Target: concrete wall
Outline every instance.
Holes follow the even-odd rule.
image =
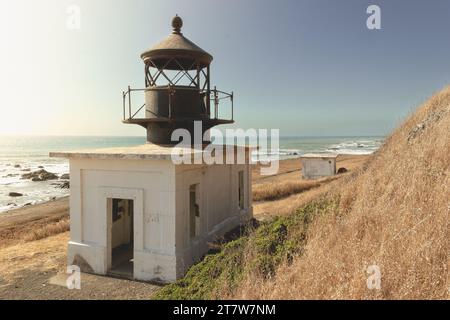
[[[209,249],[207,242],[213,241],[235,227],[252,217],[251,180],[251,171],[249,165],[179,165],[176,169],[176,243],[177,265],[177,275],[181,277],[191,265],[200,259]],[[198,237],[190,237],[189,189],[192,184],[199,184],[200,200],[200,232]],[[239,207],[238,189],[239,185],[238,174],[240,170],[244,170],[244,207],[241,211]]]
[[[336,174],[336,158],[301,158],[302,168],[302,174],[303,178],[308,179],[314,179],[327,176],[332,176]]]

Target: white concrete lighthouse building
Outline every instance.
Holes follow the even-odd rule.
[[[171,282],[183,276],[189,267],[204,256],[209,249],[208,243],[248,220],[252,217],[250,154],[245,148],[245,162],[240,164],[208,164],[204,162],[174,164],[172,156],[173,152],[202,157],[208,147],[207,130],[216,125],[233,122],[233,95],[210,88],[210,64],[213,57],[181,34],[182,20],[177,16],[172,20],[173,32],[167,38],[141,55],[145,65],[145,87],[141,89],[128,89],[123,95],[123,122],[141,125],[147,130],[147,143],[141,146],[51,153],[51,157],[68,157],[70,165],[70,240],[68,244],[68,265],[77,264],[83,271],[106,275],[110,274],[141,280]],[[195,136],[194,121],[201,121],[201,144],[184,147],[177,146],[178,141],[172,141],[172,133],[179,128]],[[228,99],[229,104],[228,119],[220,119],[219,108]],[[140,95],[144,102],[135,107],[133,103]],[[224,158],[228,157],[229,148],[224,154]]]

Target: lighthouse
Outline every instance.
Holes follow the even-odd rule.
[[[233,123],[233,94],[220,91],[215,88],[211,89],[210,82],[210,67],[213,57],[184,36],[181,30],[183,22],[179,16],[175,16],[172,21],[173,32],[166,38],[141,54],[145,67],[145,89],[128,89],[123,95],[124,123],[142,125],[147,131],[147,142],[162,144],[170,144],[175,142],[171,138],[172,133],[179,128],[187,130],[193,137],[194,133],[194,121],[202,121],[202,138],[210,128],[217,125]],[[226,119],[220,118],[219,109],[219,100],[228,99],[231,104],[230,117]],[[145,103],[136,111],[132,104],[132,95],[138,91],[143,91],[145,95]]]
[[[176,15],[172,21],[172,32],[167,38],[141,54],[145,73],[143,88],[127,88],[122,95],[122,122],[126,124],[137,124],[145,128],[147,143],[138,146],[54,152],[50,153],[50,157],[63,157],[69,159],[70,173],[70,239],[68,243],[67,260],[68,265],[78,265],[82,271],[96,274],[117,276],[132,279],[168,283],[183,277],[188,268],[207,254],[210,244],[228,232],[252,218],[250,154],[245,148],[245,163],[207,163],[203,161],[192,163],[178,163],[173,161],[173,155],[182,152],[193,155],[202,155],[210,144],[207,130],[217,125],[233,123],[233,93],[227,93],[210,86],[210,67],[213,57],[184,36],[182,32],[183,20]],[[200,132],[200,144],[180,147],[172,134],[180,129],[194,136]],[[227,108],[222,116],[222,107]],[[200,123],[201,131],[195,126]]]

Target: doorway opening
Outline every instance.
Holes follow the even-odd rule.
[[[133,278],[133,266],[134,254],[133,237],[134,233],[133,226],[134,200],[124,199],[112,198],[108,200],[109,213],[111,216],[111,259],[111,264],[110,273],[117,276],[129,278]]]

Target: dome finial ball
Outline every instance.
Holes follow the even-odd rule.
[[[174,34],[175,33],[180,33],[183,22],[181,18],[177,15],[172,19],[172,24]]]

